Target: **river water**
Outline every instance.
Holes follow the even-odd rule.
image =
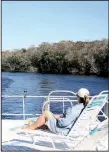
[[[49,92],[55,90],[69,90],[75,92],[80,88],[86,88],[90,91],[90,95],[95,95],[99,93],[100,91],[109,89],[108,88],[108,80],[107,78],[92,76],[69,75],[65,75],[45,74],[25,73],[17,73],[3,72],[2,75],[2,95],[23,95],[26,88],[27,92],[27,95],[40,95],[44,96],[48,95]],[[2,113],[22,113],[22,102],[19,102],[23,100],[20,98],[2,98]],[[31,99],[26,99],[26,104],[25,109],[26,113],[30,113],[34,114],[37,113],[41,113],[41,109],[44,99],[37,99],[29,98]],[[59,113],[59,108],[61,107],[52,106],[52,112],[55,112]],[[10,118],[20,119],[23,117],[17,116],[17,118],[13,116],[3,116],[2,119],[7,118],[11,119]]]

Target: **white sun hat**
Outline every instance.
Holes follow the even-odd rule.
[[[84,98],[85,95],[89,95],[89,91],[85,88],[82,88],[78,90],[77,95],[82,98]]]

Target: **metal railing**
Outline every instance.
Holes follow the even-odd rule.
[[[30,116],[30,115],[32,116],[33,114],[26,114],[25,111],[25,99],[28,98],[42,98],[46,101],[43,103],[42,112],[47,109],[48,110],[50,110],[50,104],[54,102],[56,103],[57,102],[62,102],[63,114],[64,112],[65,106],[65,102],[69,102],[72,107],[73,103],[73,102],[77,102],[76,93],[72,92],[73,91],[63,90],[59,90],[51,91],[48,96],[35,96],[27,95],[27,90],[24,90],[24,95],[15,95],[11,96],[7,95],[2,95],[2,98],[22,98],[23,109],[22,110],[22,114],[5,113],[1,114],[4,116],[8,115],[15,116],[19,115],[20,116],[24,115],[23,116],[24,121],[25,120],[25,116],[27,115]],[[53,95],[55,93],[61,93],[59,94],[64,93],[69,93],[70,95],[63,96],[57,95],[59,96]],[[99,95],[109,92],[107,91],[102,91]],[[90,96],[88,97],[92,98],[95,96]],[[41,113],[39,114],[35,114],[35,115],[39,116]],[[19,102],[21,102],[20,100]]]
[[[74,102],[78,101],[73,99],[76,97],[75,93],[70,91],[64,90],[58,90],[50,92],[48,96],[36,96],[26,95],[27,91],[25,89],[24,91],[24,95],[15,95],[11,96],[7,95],[2,95],[2,98],[23,98],[21,99],[23,100],[18,102],[22,102],[23,107],[22,112],[22,114],[5,113],[1,114],[4,116],[22,116],[23,114],[23,118],[25,121],[25,116],[27,115],[29,116],[34,114],[31,114],[26,114],[25,111],[25,99],[28,98],[43,98],[45,101],[43,105],[42,110],[43,111],[45,106],[46,106],[47,103],[49,107],[48,110],[51,110],[49,109],[50,107],[50,103],[53,102],[51,103],[56,102],[62,102],[63,104],[63,114],[64,112],[64,104],[65,102],[69,102],[71,105],[72,107],[72,102]],[[53,97],[53,93],[64,93],[62,92],[66,93],[70,93],[72,95],[67,96],[69,95],[65,96],[60,96],[58,95],[59,96],[54,95]],[[39,114],[35,114],[36,115],[41,115]]]

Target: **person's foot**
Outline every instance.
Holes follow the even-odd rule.
[[[27,118],[25,123],[29,124],[27,125],[32,125],[34,123],[30,120],[28,119]]]
[[[23,129],[30,130],[30,127],[29,126],[25,126],[24,128],[23,126]]]
[[[36,130],[31,126],[26,126],[22,129],[29,130]]]

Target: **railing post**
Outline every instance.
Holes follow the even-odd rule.
[[[49,112],[50,110],[50,103],[49,96],[47,97],[48,99],[48,106],[47,104],[48,108],[47,106]]]
[[[25,99],[27,91],[28,90],[24,90],[23,103],[23,118],[25,121]]]
[[[63,114],[64,112],[64,96],[63,98]]]
[[[25,103],[24,105],[25,100],[24,99],[26,97],[23,97],[23,119],[25,120]]]

